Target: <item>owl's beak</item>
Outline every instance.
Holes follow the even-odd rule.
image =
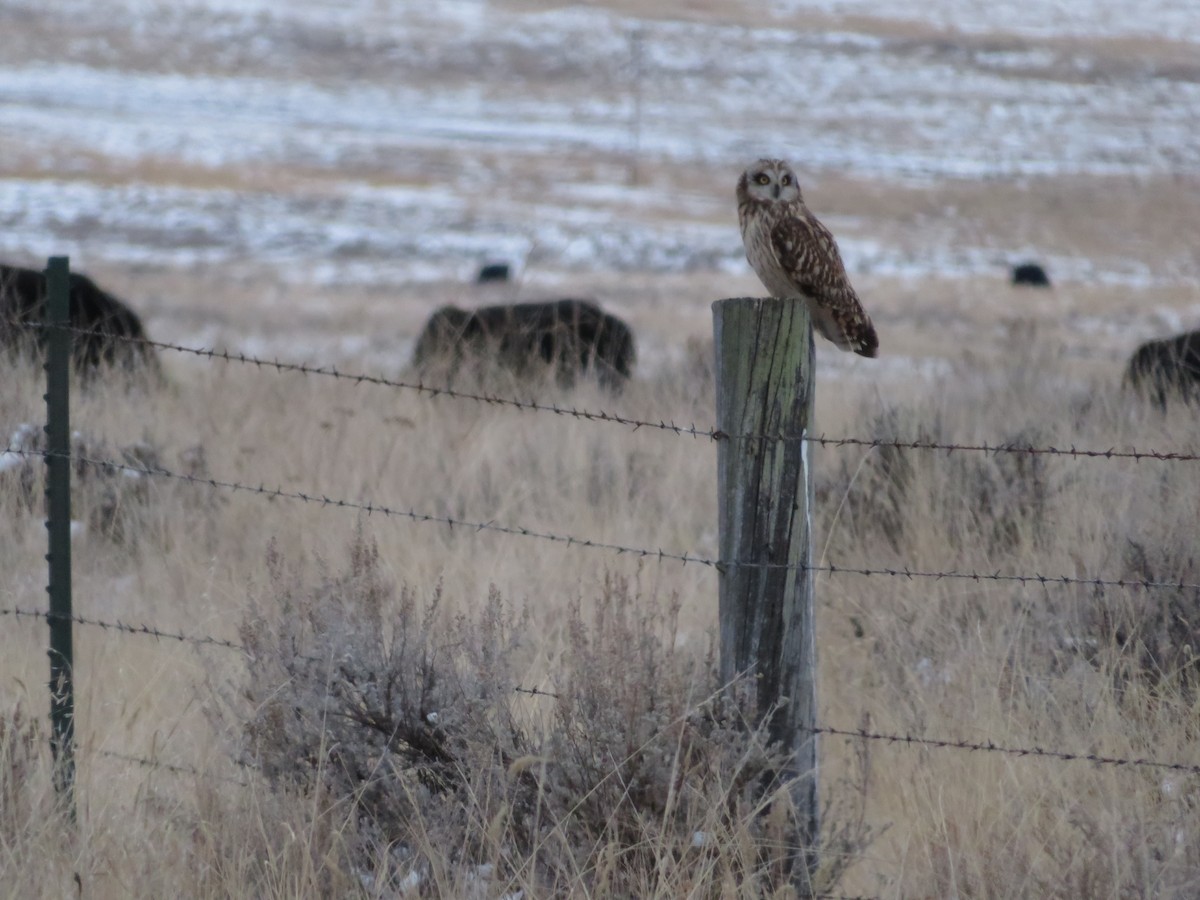
[[[773,196],[776,200],[780,197],[781,187],[778,183],[773,186]]]

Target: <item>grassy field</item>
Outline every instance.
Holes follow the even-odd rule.
[[[543,849],[543,867],[518,859],[516,826],[482,801],[451,816],[435,796],[412,816],[430,839],[360,870],[364,824],[327,786],[289,789],[234,764],[265,708],[313,676],[285,668],[283,645],[327,653],[330,633],[368,635],[374,602],[387,632],[427,634],[446,666],[471,668],[489,654],[493,682],[558,692],[571,700],[515,697],[502,704],[527,736],[525,750],[550,770],[572,771],[563,733],[598,741],[614,773],[658,740],[683,767],[675,719],[643,734],[650,710],[697,710],[712,682],[703,662],[712,649],[717,575],[708,567],[632,559],[605,551],[240,493],[174,479],[97,479],[80,479],[76,516],[89,527],[75,542],[76,609],[88,617],[255,644],[255,655],[81,626],[77,636],[80,828],[74,836],[51,802],[44,740],[28,749],[6,737],[3,879],[8,897],[60,895],[79,877],[85,896],[393,894],[416,871],[432,895],[682,896],[761,895],[771,881],[745,859],[758,827],[748,811],[724,823],[730,841],[698,855],[687,842],[697,832],[722,834],[702,805],[638,819],[635,836],[595,821],[594,844]],[[438,516],[711,557],[716,554],[714,448],[710,441],[364,385],[168,355],[168,389],[102,387],[78,390],[73,421],[97,455],[143,441],[171,471]],[[838,727],[1195,764],[1195,591],[870,577],[837,574],[817,579],[821,720]],[[1129,766],[1114,767],[827,738],[821,747],[828,827],[854,836],[829,851],[845,870],[836,892],[885,896],[1189,896],[1200,877],[1195,775]],[[818,561],[840,565],[1194,582],[1195,463],[815,448]],[[946,373],[898,372],[885,392],[840,368],[818,388],[818,429],[826,434],[1125,448],[1194,449],[1198,432],[1190,416],[1158,416],[1121,392],[1111,372],[1069,359],[1032,324],[997,337],[994,354],[946,353]],[[564,404],[704,427],[712,421],[710,376],[700,337],[615,400],[589,388],[545,396]],[[8,604],[30,610],[43,604],[43,527],[10,478],[0,498],[11,533],[2,550]],[[2,639],[10,722],[45,710],[44,624],[11,618]],[[689,791],[733,791],[719,738],[700,730],[712,768],[688,772]],[[632,706],[618,740],[599,730],[582,690],[610,673],[604,707]],[[38,379],[28,370],[19,391],[4,393],[3,422],[38,421]],[[377,548],[377,594],[354,587],[352,548],[363,541]],[[494,647],[462,622],[484,620],[498,602],[514,619]],[[200,769],[200,776],[131,765],[122,754]],[[419,609],[440,593],[438,615],[426,624]],[[492,384],[490,390],[524,397],[529,388]],[[560,827],[587,817],[567,804]],[[670,787],[670,766],[649,793]],[[638,797],[627,783],[612,803]]]
[[[561,7],[543,0],[487,4],[487,28],[455,18],[466,6],[302,3],[259,13],[196,1],[185,13],[140,0],[0,8],[7,43],[0,101],[0,255],[31,266],[58,252],[136,307],[153,339],[402,380],[421,324],[437,306],[590,296],[631,324],[639,347],[635,376],[623,394],[491,380],[487,393],[706,429],[715,425],[710,303],[762,290],[741,261],[732,196],[742,150],[770,134],[798,161],[807,201],[838,236],[881,339],[881,358],[866,361],[819,341],[815,433],[844,437],[1197,453],[1200,425],[1185,407],[1155,411],[1121,388],[1123,365],[1138,343],[1200,322],[1200,189],[1186,108],[1196,81],[1195,44],[1137,33],[1079,36],[973,31],[782,5],[768,20],[743,0]],[[186,477],[76,470],[74,580],[77,627],[78,822],[54,804],[46,727],[46,624],[31,614],[46,603],[40,460],[0,470],[0,898],[317,897],[784,897],[780,805],[756,806],[754,786],[776,758],[743,725],[713,672],[718,576],[713,567],[580,546],[514,530],[714,559],[717,553],[715,445],[708,439],[162,351],[166,384],[75,384],[72,414],[81,453]],[[835,895],[892,898],[1187,898],[1200,894],[1198,462],[813,445],[815,555],[820,566],[1047,576],[1046,582],[822,573],[816,577],[820,723],[837,729],[1182,764],[1179,770],[826,736],[821,742],[822,858],[813,887]],[[0,441],[43,419],[41,371],[18,364],[0,383]],[[1011,289],[1007,266],[1030,255],[1051,262],[1052,291]],[[498,254],[516,263],[517,280],[501,288],[470,284],[474,267]],[[641,16],[646,69],[631,77],[629,20]],[[646,106],[639,152],[631,145],[633,91]],[[1184,584],[1179,588],[1100,585],[1094,580]]]

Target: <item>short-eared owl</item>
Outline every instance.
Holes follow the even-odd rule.
[[[815,329],[840,348],[868,357],[877,356],[878,340],[875,329],[851,285],[832,233],[806,208],[795,174],[786,162],[776,159],[759,159],[742,174],[737,187],[738,215],[748,262],[773,297],[806,300]]]

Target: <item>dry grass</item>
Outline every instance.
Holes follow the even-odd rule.
[[[648,802],[634,832],[599,829],[581,848],[558,844],[536,867],[514,855],[521,820],[501,811],[505,794],[416,816],[417,827],[365,876],[361,820],[318,779],[285,789],[237,767],[243,724],[296,682],[296,672],[272,686],[262,650],[248,663],[234,652],[88,628],[77,633],[81,824],[75,836],[53,812],[44,742],[5,744],[18,798],[0,813],[0,879],[15,897],[66,893],[79,877],[84,896],[389,895],[387,884],[420,869],[434,894],[495,896],[522,886],[532,895],[709,896],[761,890],[744,865],[755,818],[744,813],[715,828],[726,840],[699,870],[678,836],[715,830],[699,806],[667,820]],[[88,616],[240,641],[253,620],[279,624],[285,597],[307,595],[326,621],[363,628],[353,591],[320,594],[347,566],[347,549],[361,532],[378,550],[378,577],[391,586],[379,614],[385,631],[401,622],[400,587],[416,598],[443,597],[434,642],[455,666],[455,621],[477,621],[497,595],[515,614],[516,643],[496,661],[508,684],[569,692],[574,679],[623,672],[626,695],[693,709],[711,690],[702,674],[715,617],[716,576],[709,568],[635,560],[594,550],[153,480],[117,535],[91,529],[75,543],[76,608]],[[75,427],[110,448],[145,440],[171,469],[198,444],[210,476],[415,511],[710,556],[715,553],[714,448],[704,441],[253,369],[174,358],[167,391],[87,390],[76,397]],[[821,713],[828,724],[1090,753],[1195,762],[1195,594],[837,576],[818,581]],[[888,896],[1191,896],[1200,878],[1197,777],[1151,770],[886,746],[829,739],[823,745],[825,797],[839,805],[826,827],[854,825],[856,803],[879,836],[850,855],[837,891]],[[1200,581],[1193,546],[1195,465],[847,450],[817,451],[817,551],[822,562]],[[827,378],[818,394],[819,419],[826,432],[949,439],[1177,448],[1196,446],[1195,423],[1142,410],[1107,380],[1072,371],[1034,328],[998,337],[995,355],[967,360],[947,354],[954,373],[936,387],[914,370],[881,392],[855,378]],[[658,420],[709,423],[711,388],[705,368],[681,353],[613,401],[585,386],[563,400]],[[5,604],[34,609],[43,603],[42,526],[10,484],[0,494],[11,537],[0,545]],[[44,709],[44,625],[18,618],[0,640],[9,713]],[[577,708],[517,698],[490,713],[518,716],[535,755],[552,752],[555,729],[590,721]],[[31,371],[0,400],[0,422],[37,421],[39,386]],[[645,627],[658,642],[662,671],[694,672],[657,681],[629,653]],[[106,753],[129,754],[201,769],[199,777],[140,767]],[[668,763],[679,750],[670,715],[636,741],[666,740]],[[80,520],[107,496],[96,481],[78,488]],[[618,597],[626,624],[615,633],[594,618]],[[495,881],[468,883],[469,863],[499,866]],[[705,790],[725,785],[715,762]],[[266,567],[270,547],[284,569]]]

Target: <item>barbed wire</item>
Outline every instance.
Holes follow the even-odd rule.
[[[1200,775],[1200,764],[1170,762],[1143,757],[1133,758],[1110,756],[1094,753],[1081,753],[1037,747],[1008,746],[989,741],[984,742],[932,737],[905,733],[881,733],[865,727],[850,729],[821,725],[807,726],[799,725],[799,729],[809,734],[846,737],[862,740],[974,752],[995,753],[1025,758],[1040,758],[1063,762],[1087,762],[1099,765],[1136,768],[1154,768]],[[543,693],[547,696],[560,697],[555,692],[528,691],[532,693]],[[525,692],[521,687],[515,691]]]
[[[951,442],[920,439],[837,437],[777,432],[728,433],[713,427],[700,427],[695,424],[681,425],[673,421],[641,419],[616,413],[485,393],[458,390],[447,386],[426,385],[422,380],[410,381],[360,373],[341,372],[334,366],[314,366],[212,348],[199,348],[125,335],[111,335],[71,326],[66,330],[78,335],[106,337],[214,360],[251,365],[280,372],[319,376],[412,391],[434,398],[441,397],[471,401],[487,405],[546,413],[585,421],[615,424],[636,430],[647,429],[714,441],[739,440],[786,442],[801,441],[833,448],[851,446],[902,450],[964,452],[1060,456],[1076,459],[1124,459],[1136,461],[1200,461],[1200,452],[1129,448],[1125,449],[1042,446],[1012,442]]]
[[[561,694],[536,688],[528,688],[517,686],[512,689],[514,693],[557,699],[561,699]]]
[[[1087,762],[1099,765],[1135,768],[1154,768],[1200,775],[1200,764],[1170,762],[1142,757],[1135,758],[1111,756],[1094,753],[1080,753],[1038,747],[1007,746],[989,741],[984,742],[939,738],[903,733],[882,733],[863,728],[849,729],[820,725],[800,728],[808,733],[914,746],[924,746],[941,749],[994,753],[1027,758],[1040,758],[1066,762]],[[202,644],[212,644],[239,650],[244,649],[230,642],[210,637],[191,637],[165,631],[144,625],[131,626],[120,623],[109,623],[72,616],[71,621],[81,624],[98,626],[129,634],[145,635]],[[193,768],[155,761],[110,751],[96,751],[100,754],[139,764],[197,776],[207,774]],[[46,619],[60,618],[46,612],[7,608],[0,610],[0,614]],[[562,695],[553,691],[515,686],[513,693],[560,699]]]
[[[113,460],[67,455],[70,460],[98,467],[175,480],[273,499],[287,499],[329,507],[447,526],[473,532],[485,531],[537,539],[572,547],[595,549],[638,558],[698,565],[722,571],[737,567],[777,570],[805,571],[838,575],[904,577],[910,579],[955,580],[1049,585],[1072,585],[1098,588],[1200,590],[1200,584],[1142,579],[1089,577],[1037,573],[1021,574],[997,572],[924,570],[905,567],[855,567],[830,563],[819,565],[787,563],[725,561],[693,554],[640,547],[538,530],[516,525],[504,525],[491,521],[480,522],[392,507],[372,502],[360,502],[304,492],[258,486],[172,471],[159,467],[150,468]],[[33,455],[50,455],[26,451],[17,451]]]
[[[1008,443],[1001,444],[940,442],[929,440],[872,439],[849,437],[833,438],[822,436],[805,438],[808,442],[830,447],[857,446],[868,448],[888,448],[902,450],[946,451],[947,455],[956,452],[981,452],[994,455],[1003,453],[1033,455],[1061,456],[1076,459],[1127,459],[1137,461],[1147,460],[1179,462],[1200,460],[1200,454],[1183,451],[1131,450],[1078,448],[1073,445],[1065,448]],[[779,435],[776,440],[788,440],[785,436]]]
[[[412,381],[362,373],[341,372],[334,366],[318,366],[258,357],[253,355],[212,348],[189,347],[142,337],[111,335],[74,327],[66,327],[73,334],[88,336],[102,336],[213,360],[250,365],[279,372],[319,376],[365,384],[413,391],[433,398],[442,397],[471,401],[486,405],[546,413],[588,421],[612,423],[634,429],[654,429],[697,438],[719,439],[719,433],[711,429],[698,428],[695,424],[684,426],[673,422],[644,420],[600,410],[591,410],[541,401],[521,399],[487,393],[457,390],[448,386],[426,385],[422,380]]]
[[[908,568],[878,567],[849,567],[830,564],[803,567],[762,565],[779,568],[804,568],[810,571],[827,573],[832,575],[847,574],[865,576],[885,576],[942,580],[947,579],[980,582],[1009,582],[1025,584],[1054,585],[1154,589],[1200,590],[1200,583],[1161,581],[1122,578],[1080,577],[1065,575],[1047,575],[1039,573],[1019,574],[996,572],[992,573],[973,571],[926,571]]]
[[[1043,758],[1066,762],[1088,762],[1098,765],[1138,768],[1154,768],[1200,775],[1200,764],[1176,763],[1144,758],[1128,758],[1109,756],[1093,753],[1075,753],[1037,747],[1019,747],[1000,745],[990,741],[981,742],[947,739],[941,739],[903,734],[877,733],[864,728],[856,729],[846,729],[824,726],[805,727],[800,725],[801,730],[811,733],[898,744],[1001,754],[1027,758]]]
[[[0,616],[11,616],[15,618],[35,618],[50,621],[68,621],[72,623],[104,630],[198,645],[214,646],[246,653],[245,648],[236,642],[210,636],[189,635],[183,632],[162,630],[146,624],[131,624],[118,621],[111,622],[78,615],[65,616],[45,610],[32,610],[16,607],[0,608]]]
[[[1025,747],[1004,745],[989,741],[984,742],[922,736],[905,733],[881,733],[864,728],[850,729],[820,725],[808,727],[800,726],[806,733],[913,746],[921,746],[942,749],[1001,754],[1023,758],[1039,758],[1062,762],[1086,762],[1096,765],[1135,768],[1151,768],[1200,775],[1200,764],[1171,762],[1143,757],[1122,757],[1091,753],[1081,753],[1038,747]],[[178,773],[198,776],[206,774],[192,767],[170,764],[111,751],[96,751],[103,755],[146,766],[165,769]],[[513,692],[557,699],[562,698],[559,693],[524,687],[513,687]]]
[[[1081,753],[1037,747],[1002,746],[991,741],[982,742],[939,738],[903,733],[881,733],[865,728],[852,729],[818,725],[797,727],[808,734],[844,737],[870,741],[973,752],[995,753],[1025,758],[1040,758],[1063,762],[1087,762],[1097,765],[1137,768],[1154,768],[1200,775],[1200,764],[1168,762],[1144,757],[1129,758],[1090,753]],[[560,699],[558,693],[514,688],[516,692],[533,693]]]
[[[191,766],[169,763],[114,751],[97,749],[92,751],[96,755],[106,757],[156,770],[165,771],[182,776],[213,778],[217,780],[238,785],[242,787],[249,787],[249,782],[230,776],[214,775]],[[249,769],[254,767],[234,761],[239,767]]]

